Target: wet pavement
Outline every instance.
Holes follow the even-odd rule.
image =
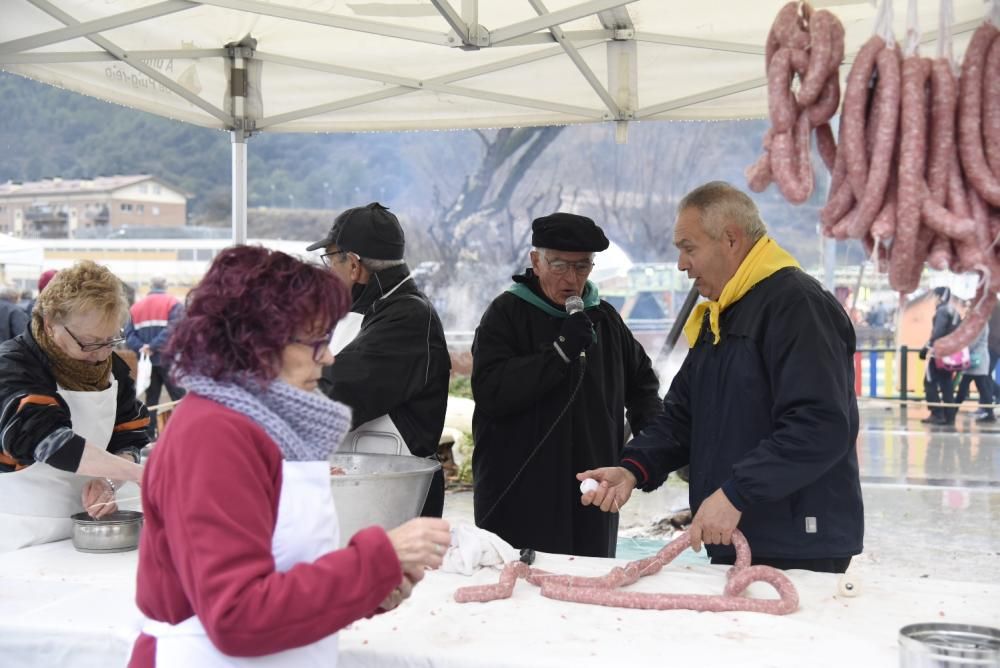
[[[966,404],[952,427],[930,426],[919,423],[929,413],[920,406],[902,408],[896,403],[863,401],[860,406],[861,420],[858,449],[865,508],[865,551],[852,562],[851,571],[860,576],[871,570],[903,576],[983,582],[1000,582],[1000,423],[978,424],[974,420],[972,403]],[[622,510],[618,556],[634,559],[654,552],[670,537],[657,530],[657,522],[687,505],[687,487],[672,475],[668,483],[652,494],[637,493]],[[444,510],[447,518],[472,523],[472,496],[470,492],[449,493]],[[696,560],[705,558],[690,552],[684,559]],[[1000,620],[1000,601],[996,611]]]
[[[872,567],[909,576],[988,582],[1000,582],[1000,423],[976,423],[973,416],[974,404],[969,403],[959,412],[954,427],[930,426],[919,423],[929,413],[922,407],[901,408],[897,405],[863,401],[858,448],[866,515],[865,552],[856,559],[859,572]]]
[[[863,482],[874,483],[949,487],[990,488],[1000,492],[1000,423],[975,423],[972,403],[958,413],[955,426],[921,425],[920,420],[928,415],[926,409],[912,407],[904,409],[881,402],[877,404],[862,404],[858,451]]]

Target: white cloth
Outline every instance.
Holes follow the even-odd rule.
[[[329,483],[329,466],[327,462],[285,462],[276,525],[272,541],[276,571],[286,572],[299,563],[310,562],[335,549],[339,542],[339,526]],[[156,664],[158,668],[195,668],[269,667],[336,668],[338,645],[337,633],[314,643],[265,656],[248,658],[227,656],[218,651],[209,639],[201,622],[196,615],[176,625],[146,619],[142,632],[156,637]]]
[[[470,575],[484,567],[502,565],[510,561],[517,561],[520,556],[520,552],[494,533],[466,524],[453,524],[451,528],[451,543],[443,558],[440,571]]]
[[[41,461],[17,471],[0,475],[0,496],[3,500],[3,510],[0,514],[0,552],[8,551],[68,538],[72,535],[72,515],[83,511],[82,491],[86,483],[93,478],[59,470]],[[110,386],[103,391],[89,392],[74,391],[58,388],[58,393],[66,402],[69,408],[73,432],[85,439],[90,444],[106,449],[114,429],[117,410],[117,382],[112,376]]]

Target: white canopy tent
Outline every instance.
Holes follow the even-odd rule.
[[[783,0],[186,0],[1,0],[0,13],[0,69],[159,115],[232,132],[234,242],[246,239],[246,138],[255,132],[329,132],[477,128],[615,121],[619,139],[624,142],[629,120],[754,118],[766,116],[766,90],[762,58],[767,31]],[[871,34],[875,8],[868,2],[817,0],[812,5],[832,9],[846,26],[848,59]],[[954,33],[959,51],[984,14],[983,0],[955,0]],[[937,39],[938,2],[919,3],[925,43]],[[905,34],[905,11],[897,11],[896,35]]]
[[[25,267],[39,272],[43,264],[44,256],[43,249],[40,245],[4,234],[0,234],[0,269],[7,267]]]

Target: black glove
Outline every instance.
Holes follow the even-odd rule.
[[[929,347],[927,346],[923,346],[925,347],[922,347],[918,354],[919,359],[922,360],[926,360],[929,352]]]
[[[570,361],[577,357],[593,343],[594,337],[594,331],[592,323],[584,312],[577,312],[564,320],[558,337],[555,342]]]

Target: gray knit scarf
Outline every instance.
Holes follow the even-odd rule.
[[[252,389],[230,382],[220,382],[201,375],[185,375],[180,382],[186,389],[245,415],[259,424],[278,445],[287,461],[325,461],[338,446],[351,425],[351,411],[348,406],[328,398],[318,391],[307,392],[279,380],[274,380],[260,390]]]

